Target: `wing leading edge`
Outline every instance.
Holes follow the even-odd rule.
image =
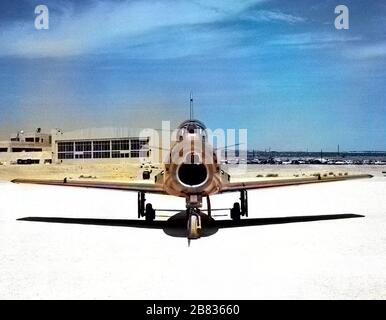
[[[152,193],[162,194],[166,194],[164,190],[163,185],[159,184],[151,183],[132,183],[114,182],[92,181],[80,181],[76,180],[74,181],[63,179],[65,180],[51,180],[29,179],[15,179],[10,182],[17,183],[29,184],[52,185],[59,186],[78,187],[91,188],[108,189],[126,191],[132,191]]]
[[[167,194],[164,189],[162,184],[150,183],[135,183],[113,182],[95,181],[61,180],[22,179],[15,179],[10,182],[16,183],[31,184],[49,185],[75,187],[94,188],[127,191],[145,192],[150,193],[163,194]],[[306,184],[327,182],[340,181],[365,178],[372,178],[372,175],[364,174],[357,175],[323,177],[317,176],[296,178],[276,179],[252,181],[236,182],[230,182],[222,186],[220,193],[244,190],[277,187],[290,186]]]
[[[219,193],[243,190],[276,187],[290,186],[306,184],[327,182],[340,181],[356,179],[367,178],[372,178],[372,175],[364,174],[360,174],[356,175],[338,176],[327,177],[315,176],[309,177],[278,179],[263,180],[257,181],[231,182],[224,185]]]

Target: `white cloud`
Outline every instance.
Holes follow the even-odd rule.
[[[268,44],[274,45],[287,46],[302,47],[302,48],[307,46],[314,47],[320,46],[333,45],[334,43],[356,41],[361,40],[361,37],[355,36],[356,37],[340,35],[335,33],[317,32],[314,33],[309,32],[305,33],[289,34],[279,36],[274,39],[269,41]]]
[[[306,20],[305,18],[285,13],[278,11],[262,10],[258,10],[255,14],[246,16],[246,19],[256,21],[262,21],[269,22],[273,21],[284,22],[292,24],[301,22],[305,22]]]
[[[153,1],[130,1],[114,3],[102,2],[96,2],[94,6],[80,13],[76,12],[70,7],[61,8],[62,15],[58,16],[50,15],[50,30],[38,31],[34,29],[32,20],[21,24],[14,24],[1,30],[0,37],[1,48],[0,55],[15,55],[31,57],[42,56],[66,56],[92,52],[113,42],[118,39],[129,42],[134,39],[150,32],[155,32],[161,28],[185,26],[221,21],[237,15],[253,5],[264,0],[225,1],[211,0],[182,0],[178,1],[170,0],[155,0]]]
[[[349,48],[351,49],[347,51],[347,55],[353,58],[366,59],[381,58],[385,58],[386,56],[386,42],[381,42],[375,44],[359,46],[354,48]]]

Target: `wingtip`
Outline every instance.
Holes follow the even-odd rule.
[[[11,183],[21,184],[30,182],[32,180],[24,179],[17,178],[15,179],[10,180]]]
[[[18,221],[27,221],[31,218],[29,217],[25,217],[16,219]]]

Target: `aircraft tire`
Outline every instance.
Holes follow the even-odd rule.
[[[188,238],[191,239],[197,239],[200,237],[199,230],[199,224],[198,217],[194,214],[190,216],[188,223]]]
[[[232,220],[236,221],[240,220],[241,213],[240,204],[237,202],[235,202],[232,209],[230,211],[230,215]]]
[[[153,208],[151,203],[147,203],[145,209],[145,217],[146,221],[151,222],[155,219],[155,210]]]

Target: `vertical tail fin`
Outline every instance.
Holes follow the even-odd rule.
[[[193,118],[193,95],[191,91],[190,93],[190,120],[194,119]]]

